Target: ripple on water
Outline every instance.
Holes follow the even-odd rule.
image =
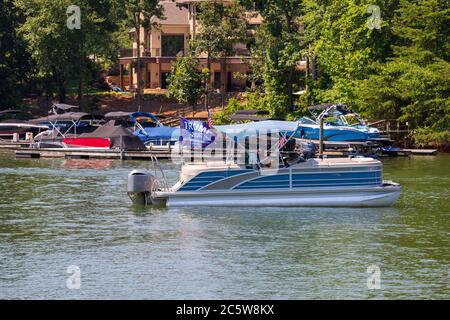
[[[62,160],[14,160],[8,155],[0,154],[0,264],[0,298],[79,298],[228,299],[232,298],[255,299],[324,299],[448,298],[450,294],[448,285],[449,255],[449,212],[447,203],[449,195],[448,155],[425,161],[419,158],[385,160],[385,176],[402,184],[405,190],[394,208],[349,209],[273,208],[143,208],[132,207],[126,195],[126,176],[132,168],[143,167],[151,170],[151,164],[144,162],[69,162]],[[82,274],[82,288],[78,291],[66,290],[67,268],[70,264],[80,266]],[[382,274],[382,291],[367,291],[367,267],[374,264],[380,267]],[[171,166],[168,175],[172,182],[177,179],[177,166]]]

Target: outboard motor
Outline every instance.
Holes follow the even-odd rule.
[[[312,142],[302,142],[304,141],[298,143],[299,152],[305,160],[310,159],[315,157],[316,151],[316,145]]]
[[[128,195],[134,204],[143,205],[152,205],[151,193],[156,181],[156,178],[148,172],[144,170],[133,170],[128,176],[128,188],[127,186]]]

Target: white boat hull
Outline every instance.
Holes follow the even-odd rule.
[[[272,190],[212,192],[182,192],[166,193],[158,192],[152,195],[152,199],[155,204],[164,205],[171,207],[283,207],[384,207],[391,206],[399,197],[401,193],[401,187],[396,184],[392,184],[385,186],[380,186],[369,188],[344,188],[334,189],[316,188],[308,190]]]

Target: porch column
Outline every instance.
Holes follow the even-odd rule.
[[[228,84],[227,78],[228,74],[227,73],[226,63],[226,59],[222,58],[221,61],[220,69],[221,75],[221,93],[226,93],[227,91],[227,82]]]
[[[148,69],[148,64],[146,61],[145,66],[145,88],[149,88],[149,84]]]
[[[159,59],[157,60],[158,68],[158,88],[162,89],[162,67],[161,60]]]
[[[129,65],[129,70],[130,84],[129,86],[131,92],[134,86],[133,83],[133,66],[131,62]]]
[[[120,67],[120,71],[119,86],[123,91],[124,87],[123,89],[124,85],[123,84],[124,80],[123,69],[123,65],[121,62]]]

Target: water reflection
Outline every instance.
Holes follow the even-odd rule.
[[[161,299],[298,298],[353,298],[448,298],[449,236],[449,212],[447,202],[449,195],[448,157],[389,159],[385,160],[385,177],[402,183],[404,191],[396,207],[363,209],[297,208],[146,208],[133,206],[126,195],[126,177],[130,170],[137,167],[152,170],[152,164],[148,162],[41,160],[14,160],[11,155],[0,153],[0,188],[7,191],[0,194],[0,298],[138,298]],[[82,290],[74,292],[65,288],[66,268],[73,264],[81,267],[83,280]],[[382,272],[382,291],[367,291],[367,266],[377,264]],[[178,167],[164,162],[171,183],[178,179]]]
[[[69,159],[65,159],[62,163],[62,168],[67,169],[85,169],[106,170],[111,169],[113,165],[114,161],[115,160],[107,159],[97,159],[91,160]]]

